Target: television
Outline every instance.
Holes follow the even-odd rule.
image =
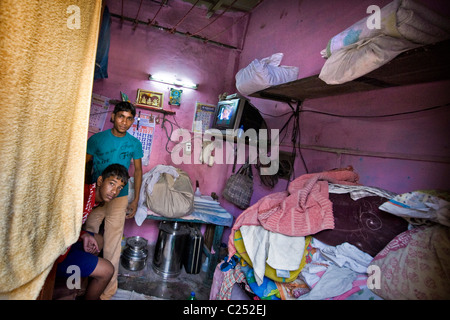
[[[254,129],[258,132],[259,129],[265,129],[266,125],[264,120],[259,111],[255,106],[251,104],[249,100],[244,97],[235,94],[229,96],[224,100],[219,101],[216,110],[211,127],[212,128],[220,130],[225,137],[227,134],[227,129],[236,130],[243,126],[244,131],[250,129]]]

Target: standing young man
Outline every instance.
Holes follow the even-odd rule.
[[[125,219],[134,217],[137,209],[142,179],[142,164],[141,159],[143,156],[142,145],[140,141],[127,132],[133,123],[136,112],[134,105],[128,102],[121,102],[116,105],[111,117],[111,122],[113,122],[113,128],[93,135],[88,139],[87,146],[87,153],[86,162],[93,161],[93,179],[97,179],[100,174],[109,164],[118,163],[129,169],[131,160],[133,160],[134,168],[134,199],[128,206],[128,187],[126,186],[115,199],[104,206],[94,209],[86,222],[85,230],[98,233],[100,226],[104,219],[104,238],[103,257],[111,262],[115,269],[113,277],[101,296],[101,300],[108,300],[114,295],[118,287],[117,278],[121,249],[121,242]]]

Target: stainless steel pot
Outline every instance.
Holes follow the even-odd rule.
[[[147,247],[148,241],[144,238],[137,236],[132,237],[128,237],[126,243],[126,247],[123,251],[121,257],[121,262],[122,266],[128,270],[133,271],[137,271],[141,270],[146,266],[146,262],[148,255],[148,251]]]
[[[182,223],[176,222],[161,221],[159,228],[159,233],[157,242],[155,248],[152,267],[155,272],[165,278],[170,278],[177,277],[181,271],[181,263],[187,235],[189,231]]]

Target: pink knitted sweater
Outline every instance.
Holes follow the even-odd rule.
[[[328,182],[339,184],[354,185],[358,185],[358,175],[350,168],[303,175],[294,180],[289,184],[288,191],[273,193],[262,198],[256,203],[242,212],[236,220],[232,228],[228,243],[229,258],[237,252],[234,246],[234,233],[243,225],[260,225],[267,230],[290,236],[305,236],[317,233],[322,230],[334,228],[334,219],[332,209],[332,204],[329,199],[328,188]]]

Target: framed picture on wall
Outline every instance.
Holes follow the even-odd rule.
[[[163,93],[149,91],[141,89],[138,89],[137,94],[136,101],[136,105],[140,107],[147,108],[153,108],[162,109],[163,107]]]
[[[181,106],[180,105],[181,95],[183,91],[179,89],[177,89],[171,88],[170,91],[169,101],[169,105]]]

